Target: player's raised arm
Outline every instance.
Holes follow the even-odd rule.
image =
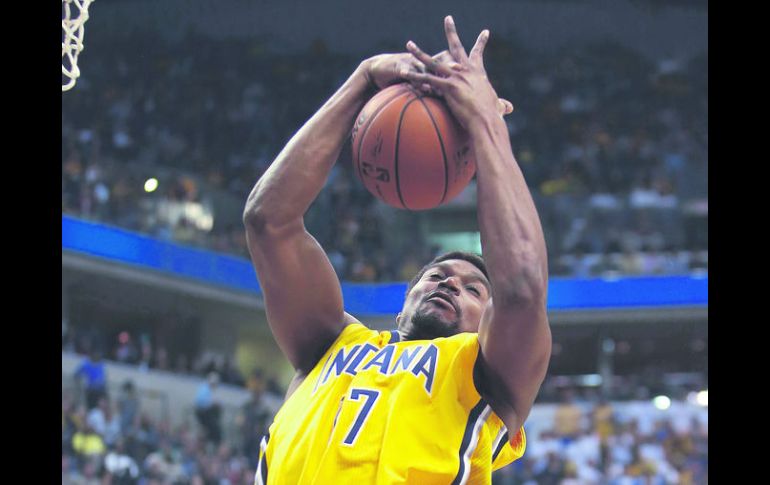
[[[450,16],[445,21],[445,31],[454,63],[443,66],[437,76],[426,73],[404,73],[413,83],[428,83],[433,91],[440,92],[459,122],[469,131],[477,165],[478,215],[483,253],[491,281],[492,297],[484,313],[479,329],[482,357],[480,384],[497,413],[509,427],[522,425],[529,412],[546,373],[551,351],[551,335],[546,312],[546,299],[548,276],[546,246],[538,214],[522,173],[513,156],[506,124],[496,109],[498,97],[486,76],[482,56],[489,35],[488,31],[482,32],[470,53],[465,52]],[[417,59],[425,59],[425,55],[411,41],[407,47]]]
[[[350,320],[344,313],[340,283],[323,249],[305,229],[303,216],[322,188],[361,108],[376,89],[403,80],[398,76],[402,69],[420,69],[420,63],[409,54],[385,54],[365,60],[339,89],[292,138],[251,191],[243,215],[249,250],[263,293],[269,325],[280,347],[295,368],[301,373],[310,369]]]

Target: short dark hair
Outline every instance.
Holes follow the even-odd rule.
[[[421,268],[415,277],[409,282],[406,293],[407,296],[411,290],[417,283],[428,269],[437,264],[447,260],[455,260],[455,259],[467,261],[477,267],[484,275],[488,280],[489,277],[486,266],[482,257],[482,256],[475,253],[463,251],[452,251],[438,256]]]

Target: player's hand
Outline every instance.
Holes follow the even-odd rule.
[[[393,54],[382,54],[366,59],[361,65],[362,72],[369,85],[379,90],[394,84],[405,82],[402,72],[425,72],[424,64],[409,53],[395,53]]]
[[[402,68],[401,75],[412,84],[421,86],[428,85],[427,89],[442,96],[461,125],[469,130],[475,123],[481,122],[490,117],[500,115],[500,101],[489,81],[483,63],[483,52],[489,37],[489,30],[482,31],[471,51],[468,55],[460,40],[452,17],[448,16],[443,20],[451,58],[444,62],[437,62],[430,56],[426,54],[412,41],[407,42],[407,50],[420,62],[431,67],[430,71],[424,72]],[[513,109],[508,102],[504,110]]]
[[[427,67],[423,61],[416,59],[410,52],[400,53],[390,53],[377,55],[365,60],[361,65],[362,71],[369,84],[378,90],[397,83],[408,82],[401,74],[403,71],[424,73],[425,71],[433,72],[436,65],[447,62],[452,59],[451,54],[445,50],[433,56],[426,56],[429,58]],[[418,83],[414,83],[413,88],[422,89]],[[423,88],[427,88],[426,84]]]
[[[435,63],[428,66],[428,71],[431,72],[436,73],[438,64],[448,64],[455,61],[448,50],[445,50],[431,57]],[[511,102],[503,98],[498,98],[497,110],[500,115],[503,116],[510,114],[515,110]],[[441,90],[432,88],[430,84],[426,83],[422,83],[418,88],[426,94],[438,96],[442,96],[443,94]]]
[[[369,84],[379,90],[396,83],[407,82],[424,93],[441,96],[441,91],[433,88],[429,83],[413,82],[404,76],[402,72],[440,74],[440,65],[448,65],[455,61],[449,50],[445,50],[430,57],[427,63],[417,59],[412,53],[382,54],[365,60],[362,64],[363,73]],[[513,106],[508,100],[498,99],[497,110],[500,115],[510,114],[513,110]]]

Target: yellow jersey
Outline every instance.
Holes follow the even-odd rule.
[[[317,485],[346,484],[363,485],[413,483],[421,485],[438,484],[491,484],[491,472],[514,461],[523,455],[527,440],[522,427],[510,436],[504,424],[478,392],[473,381],[473,373],[480,347],[477,333],[467,333],[431,340],[400,341],[397,331],[374,331],[357,322],[347,326],[279,411],[261,443],[260,459],[255,481],[256,485],[311,484]]]

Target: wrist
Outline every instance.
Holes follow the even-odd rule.
[[[372,92],[377,90],[377,87],[371,75],[371,66],[372,62],[371,59],[366,59],[360,63],[355,70],[352,77],[364,84],[367,92]]]
[[[492,113],[482,113],[472,118],[472,119],[468,124],[467,130],[472,140],[478,139],[479,137],[500,136],[508,137],[508,128],[502,116],[498,112]]]

